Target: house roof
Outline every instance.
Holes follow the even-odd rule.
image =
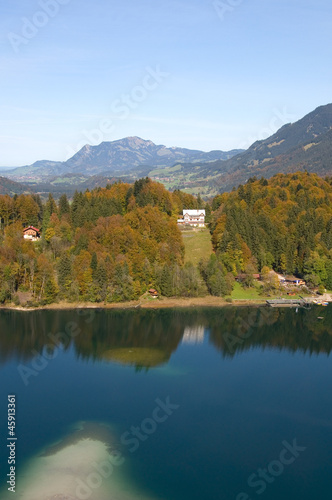
[[[28,227],[24,229],[23,228],[23,232],[27,231],[28,230],[32,230],[30,229],[34,230],[39,233],[40,232],[39,229],[38,229],[33,226],[30,226]]]
[[[196,216],[203,215],[205,216],[205,210],[201,209],[203,210],[183,210],[183,215],[187,214],[192,216]]]

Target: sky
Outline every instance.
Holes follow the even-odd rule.
[[[270,136],[285,123],[294,122],[320,105],[332,102],[331,89],[332,3],[328,0],[128,0],[123,2],[110,0],[4,0],[0,6],[0,57],[1,79],[0,116],[0,166],[22,166],[44,159],[66,161],[85,144],[93,145],[130,136],[138,136],[169,147],[176,146],[207,151],[246,148],[255,141]]]

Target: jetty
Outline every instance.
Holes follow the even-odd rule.
[[[280,299],[276,299],[266,300],[266,304],[270,307],[304,307],[308,308],[312,305],[311,301],[308,301],[302,298],[298,299],[292,299],[278,298]]]

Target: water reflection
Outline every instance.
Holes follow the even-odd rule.
[[[203,343],[205,334],[205,327],[201,325],[200,325],[192,327],[186,326],[184,330],[182,341],[184,343],[194,344]]]
[[[32,312],[0,311],[0,363],[4,364],[12,359],[27,361],[46,350],[51,351],[59,346],[63,351],[73,347],[78,358],[86,360],[102,360],[149,368],[165,364],[181,343],[201,343],[207,337],[213,346],[225,356],[232,356],[252,348],[271,348],[283,350],[330,354],[332,347],[332,306],[324,308],[316,307],[310,310],[299,310],[297,314],[293,309],[244,308],[229,307],[217,309],[173,310],[132,310],[128,311],[112,310],[95,310],[91,320],[76,311],[38,311]]]

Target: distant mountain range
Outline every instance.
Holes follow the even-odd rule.
[[[143,166],[152,168],[161,167],[170,167],[179,162],[205,162],[228,159],[242,151],[236,150],[227,152],[219,151],[206,152],[175,147],[169,148],[162,145],[156,145],[151,141],[142,139],[138,137],[130,137],[112,142],[103,142],[99,145],[94,146],[86,145],[71,158],[65,162],[55,162],[46,160],[38,161],[31,165],[17,168],[7,174],[13,179],[26,180],[27,176],[31,180],[42,181],[47,177],[70,174],[80,174],[88,176],[101,174],[105,176],[115,175],[119,176],[133,172]]]
[[[267,139],[255,142],[251,147],[227,160],[206,163],[202,162],[193,163],[182,163],[173,168],[166,168],[162,172],[157,172],[157,176],[151,175],[172,188],[184,189],[207,196],[212,196],[222,192],[229,191],[233,188],[245,183],[252,176],[269,178],[278,173],[286,173],[304,170],[316,173],[321,176],[332,175],[332,103],[318,108],[295,123],[285,125]]]
[[[319,107],[295,123],[285,125],[269,138],[255,142],[248,150],[217,151],[205,152],[180,148],[170,148],[136,137],[131,137],[111,142],[104,142],[97,146],[85,146],[71,158],[65,162],[39,161],[31,165],[14,169],[3,174],[15,181],[26,183],[34,190],[66,191],[69,195],[75,188],[84,189],[106,184],[117,179],[122,179],[131,182],[139,177],[148,176],[163,183],[169,189],[184,189],[190,192],[210,196],[225,191],[244,183],[252,176],[269,178],[279,172],[284,173],[307,170],[323,176],[332,174],[332,103]]]

